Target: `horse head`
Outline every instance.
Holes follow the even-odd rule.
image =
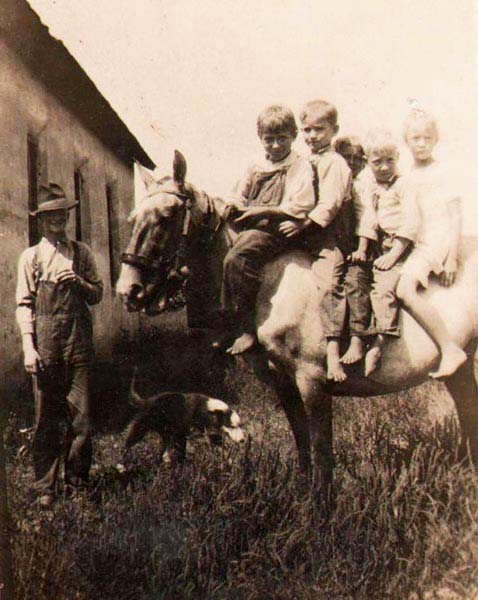
[[[151,314],[159,313],[166,308],[169,300],[183,283],[188,271],[184,261],[184,244],[191,223],[193,208],[196,203],[193,189],[185,183],[185,177],[187,168],[185,158],[176,150],[173,165],[173,177],[164,177],[156,181],[147,170],[139,169],[148,193],[130,215],[129,221],[132,225],[132,235],[122,258],[122,269],[115,289],[130,312],[142,310]]]

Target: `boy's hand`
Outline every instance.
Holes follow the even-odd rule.
[[[25,369],[28,373],[32,374],[36,374],[39,369],[43,369],[44,365],[42,360],[36,349],[32,348],[28,348],[30,349],[25,349],[24,354],[24,363]]]
[[[76,274],[73,270],[69,269],[64,269],[66,270],[60,271],[57,275],[57,284],[81,284],[82,280],[80,276]]]
[[[230,219],[234,220],[238,217],[238,213],[242,214],[247,208],[242,199],[238,198],[234,198],[232,199],[227,199],[225,207],[224,215],[226,220]]]
[[[366,252],[359,249],[358,249],[353,252],[347,257],[348,262],[352,263],[353,264],[362,263],[366,263],[367,261],[367,256]]]
[[[278,227],[279,232],[286,236],[284,237],[290,238],[294,237],[304,230],[310,223],[310,219],[304,219],[300,220],[287,220],[280,223]]]
[[[389,251],[378,258],[374,262],[374,266],[378,269],[383,271],[388,270],[393,267],[397,260],[396,256]]]
[[[227,206],[229,206],[238,210],[242,211],[246,209],[247,207],[243,199],[239,198],[228,198],[226,202]]]
[[[458,264],[456,258],[452,257],[447,257],[446,261],[445,259],[444,269],[439,277],[439,281],[442,286],[448,287],[452,285],[455,281],[458,268]]]
[[[70,285],[74,286],[78,289],[82,290],[86,292],[91,292],[91,285],[84,279],[73,271],[68,269],[60,272],[57,276],[57,285]]]
[[[274,210],[274,208],[268,207],[255,206],[246,209],[244,213],[234,220],[234,223],[241,224],[247,224],[248,222],[255,221],[265,218],[271,217],[273,215],[277,214],[277,210]]]

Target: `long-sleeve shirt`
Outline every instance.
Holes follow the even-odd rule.
[[[58,273],[67,269],[73,269],[74,251],[72,242],[67,239],[60,241],[55,245],[44,237],[37,245],[26,249],[20,256],[18,267],[18,274],[16,294],[16,319],[22,334],[34,334],[35,310],[35,302],[39,280],[56,284]],[[93,254],[87,245],[80,242],[76,242],[79,254],[79,265],[78,274],[90,285],[88,290],[82,288],[81,292],[86,302],[91,305],[99,303],[103,293],[103,284],[98,274]],[[41,266],[41,274],[38,267],[39,262]]]
[[[315,194],[313,184],[313,172],[309,162],[292,150],[287,157],[279,162],[272,162],[265,158],[253,162],[247,170],[244,176],[235,187],[235,196],[240,195],[247,207],[251,182],[254,174],[261,173],[272,173],[286,168],[284,189],[279,206],[284,213],[294,218],[305,219],[313,208],[315,204]]]
[[[352,180],[352,174],[345,160],[329,146],[317,153],[310,156],[310,160],[316,164],[318,177],[318,201],[316,206],[309,212],[308,217],[318,225],[324,228],[331,224],[341,209],[344,203],[349,200]]]
[[[377,240],[377,226],[376,209],[373,203],[372,193],[370,193],[371,187],[371,179],[373,175],[366,171],[361,173],[353,182],[351,191],[352,197],[353,210],[355,219],[355,236],[362,237],[375,241]]]
[[[407,193],[404,183],[404,178],[400,177],[394,177],[390,182],[382,184],[377,182],[373,179],[369,179],[367,189],[364,193],[368,194],[375,211],[376,227],[391,236],[404,238],[409,240],[415,242],[420,221],[418,207],[412,194]]]

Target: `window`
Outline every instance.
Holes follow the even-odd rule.
[[[84,196],[84,180],[81,171],[78,169],[74,171],[74,194],[75,200],[80,203],[74,208],[75,216],[74,224],[75,230],[75,239],[79,241],[83,240],[82,233],[82,212]]]
[[[27,140],[27,159],[28,181],[28,208],[29,212],[34,211],[38,208],[39,167],[39,152],[38,141],[33,135],[28,135]],[[30,246],[35,245],[39,240],[39,235],[38,222],[37,218],[29,215],[28,229],[29,243]]]
[[[120,239],[119,238],[119,224],[117,208],[117,197],[116,186],[113,184],[107,184],[105,189],[108,221],[108,234],[109,254],[110,274],[111,286],[114,287],[119,274]]]

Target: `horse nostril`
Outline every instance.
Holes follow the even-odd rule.
[[[140,298],[144,293],[142,285],[138,284],[133,284],[130,289],[128,296],[128,300],[134,300]]]

